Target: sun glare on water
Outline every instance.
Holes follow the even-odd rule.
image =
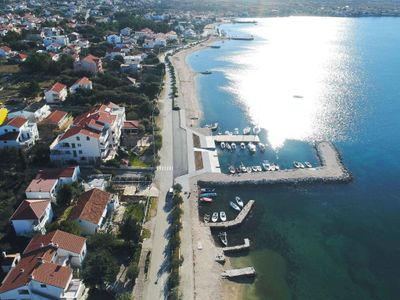
[[[227,88],[236,96],[236,100],[245,104],[248,108],[249,115],[254,122],[267,130],[269,144],[274,148],[279,148],[289,139],[312,141],[319,138],[332,129],[327,121],[331,119],[332,107],[334,101],[330,102],[338,91],[338,79],[334,76],[343,76],[343,70],[335,72],[345,66],[348,55],[341,47],[341,41],[346,38],[347,26],[345,19],[333,18],[328,21],[320,22],[318,17],[295,17],[284,20],[276,18],[260,22],[257,26],[249,26],[244,34],[253,34],[257,39],[246,44],[247,49],[224,59],[234,63],[236,67],[225,71],[227,77],[232,84]]]

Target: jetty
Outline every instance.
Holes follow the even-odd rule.
[[[214,228],[228,228],[236,226],[241,224],[245,219],[249,213],[253,206],[255,202],[255,200],[249,200],[248,202],[239,213],[234,220],[227,221],[223,222],[211,223],[213,222],[207,223],[205,223],[207,227]]]
[[[255,271],[254,267],[245,267],[247,268],[235,269],[225,270],[225,271],[221,273],[221,277],[226,278],[246,277],[251,277],[256,275],[256,271]]]
[[[259,143],[260,141],[259,137],[256,135],[215,135],[217,136],[212,136],[213,140],[214,138],[214,142],[242,142],[247,143],[251,142],[255,143]]]
[[[250,247],[250,240],[247,238],[244,239],[244,244],[240,245],[233,246],[229,247],[226,247],[222,248],[223,253],[236,252],[249,249]]]

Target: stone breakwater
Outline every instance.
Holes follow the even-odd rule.
[[[321,164],[321,166],[313,168],[297,169],[291,169],[269,172],[245,173],[231,175],[220,173],[206,173],[196,176],[196,179],[199,185],[211,184],[214,185],[238,185],[242,184],[246,185],[257,184],[270,184],[287,183],[310,182],[346,182],[351,181],[352,177],[350,173],[345,167],[339,153],[333,144],[329,142],[316,142],[315,148]]]

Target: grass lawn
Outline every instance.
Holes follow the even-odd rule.
[[[150,199],[150,204],[148,213],[146,219],[146,221],[148,221],[154,217],[156,216],[157,212],[158,198],[154,197]]]
[[[0,73],[18,73],[20,70],[19,65],[0,65]]]
[[[149,167],[150,165],[150,164],[143,161],[138,158],[139,157],[134,156],[130,158],[129,165],[135,167]]]

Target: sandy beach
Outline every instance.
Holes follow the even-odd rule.
[[[211,234],[210,228],[205,226],[199,219],[197,200],[197,181],[191,181],[191,190],[192,194],[188,201],[194,204],[190,206],[192,234],[193,254],[194,284],[194,290],[193,294],[195,299],[243,299],[244,291],[244,287],[239,284],[222,279],[220,274],[223,270],[231,268],[228,257],[224,265],[215,262],[215,255],[220,251]],[[177,102],[180,107],[185,109],[186,117],[186,125],[189,127],[197,127],[202,116],[202,111],[196,87],[196,74],[186,62],[187,56],[206,47],[220,39],[216,37],[212,37],[207,40],[191,48],[179,52],[170,58],[172,64],[175,70],[178,95]]]

